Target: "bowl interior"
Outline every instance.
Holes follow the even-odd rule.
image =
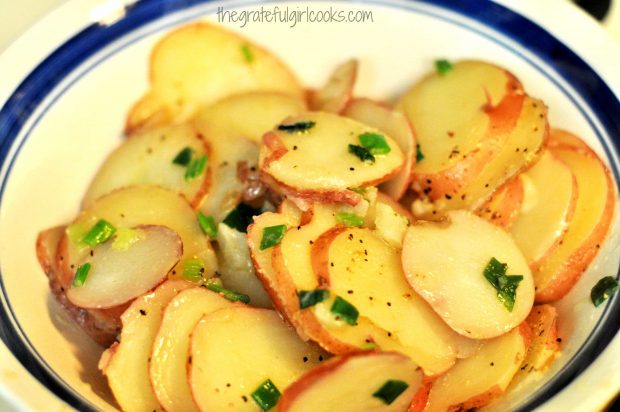
[[[0,214],[0,250],[1,276],[8,313],[19,333],[27,342],[26,350],[33,351],[57,377],[92,406],[101,409],[114,409],[114,402],[96,366],[102,349],[85,336],[64,313],[48,292],[47,281],[36,260],[34,242],[39,230],[68,222],[76,215],[81,198],[94,174],[106,156],[120,141],[125,115],[132,103],[147,89],[147,57],[158,38],[175,26],[201,18],[217,22],[217,3],[205,3],[173,13],[144,25],[138,24],[127,34],[108,43],[75,69],[66,73],[64,80],[48,94],[20,131],[4,169],[4,189]],[[372,10],[374,22],[341,24],[300,23],[293,27],[285,23],[224,24],[270,49],[287,62],[307,86],[320,85],[334,66],[349,57],[360,59],[361,70],[355,94],[385,100],[393,98],[431,69],[434,59],[483,59],[506,67],[519,77],[528,93],[544,100],[549,107],[550,125],[570,130],[583,137],[611,166],[617,177],[618,163],[607,155],[615,151],[608,135],[592,112],[572,87],[558,76],[552,63],[543,61],[509,38],[465,17],[423,3],[383,1],[363,4],[312,2],[311,9]],[[569,295],[558,304],[560,335],[564,340],[563,353],[546,375],[531,378],[492,408],[501,409],[519,405],[531,398],[535,390],[561,371],[587,340],[604,311],[595,309],[589,301],[590,288],[602,274],[616,274],[620,258],[619,222],[616,216],[608,239],[595,262]],[[305,10],[307,3],[286,3],[279,8]],[[256,10],[261,6],[247,5],[244,10]],[[226,3],[226,10],[233,10],[236,3]],[[273,9],[277,4],[267,3],[263,7]]]

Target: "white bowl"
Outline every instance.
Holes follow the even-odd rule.
[[[48,291],[47,281],[34,254],[34,239],[40,230],[69,221],[76,214],[82,194],[107,153],[120,142],[125,112],[147,87],[147,59],[154,42],[171,28],[198,19],[217,20],[216,12],[221,3],[197,0],[151,0],[124,7],[120,1],[71,0],[33,28],[0,57],[0,104],[0,127],[2,170],[0,176],[0,324],[4,342],[28,370],[62,399],[80,410],[114,409],[114,403],[96,365],[101,350],[61,310]],[[298,23],[293,29],[286,23],[250,23],[242,28],[236,23],[223,23],[278,53],[309,86],[319,85],[337,63],[354,56],[362,62],[356,94],[385,99],[394,97],[428,70],[436,58],[479,58],[505,66],[521,79],[529,93],[548,103],[550,123],[575,132],[587,140],[612,168],[615,181],[619,182],[620,106],[618,99],[620,88],[620,50],[592,21],[562,1],[532,1],[502,4],[485,1],[424,1],[372,0],[355,2],[286,3],[246,1],[229,1],[222,5],[228,10],[293,9],[297,10],[372,10],[374,23]],[[590,304],[589,291],[599,277],[617,274],[620,257],[618,220],[616,215],[610,235],[593,265],[570,294],[558,304],[563,354],[545,375],[490,406],[498,410],[529,410],[536,406],[551,410],[595,410],[606,404],[620,388],[620,299],[617,295],[599,309]],[[7,378],[0,376],[0,393],[12,390]],[[21,394],[12,392],[14,396],[34,408]]]

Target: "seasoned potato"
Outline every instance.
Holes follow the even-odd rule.
[[[352,97],[354,87],[357,76],[358,68],[358,64],[357,60],[351,59],[341,64],[335,69],[326,83],[322,88],[317,91],[310,94],[310,106],[312,110],[336,113],[341,113],[345,108]]]
[[[149,68],[150,88],[143,97],[134,104],[127,117],[125,129],[128,134],[138,129],[173,122],[187,120],[201,108],[229,95],[252,91],[277,91],[297,96],[303,97],[303,91],[294,76],[284,64],[273,55],[241,36],[209,23],[201,22],[182,27],[168,34],[158,42],[151,54]]]
[[[484,203],[476,209],[476,214],[496,225],[506,230],[510,229],[518,217],[523,203],[524,191],[523,182],[519,175],[515,178],[511,179],[495,191],[491,197]]]

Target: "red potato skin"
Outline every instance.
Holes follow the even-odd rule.
[[[213,167],[212,162],[208,161],[207,160],[207,164],[204,178],[203,183],[197,193],[195,194],[193,199],[187,199],[193,209],[196,210],[198,209],[207,195],[209,191],[212,186],[213,180]],[[212,159],[213,157],[212,147],[206,138],[200,133],[196,132],[197,136],[203,143],[204,148],[207,155],[207,159]]]
[[[521,180],[518,176],[504,184],[483,204],[475,211],[477,215],[484,218],[494,224],[508,231],[512,226],[518,217],[523,203],[524,195],[523,185]],[[500,204],[492,208],[490,207],[495,198],[504,195]]]
[[[556,310],[553,306],[546,304],[542,305],[538,305],[533,307],[531,312],[525,322],[527,323],[533,333],[540,333],[547,332],[546,338],[542,344],[548,350],[552,352],[558,352],[560,349],[560,341],[558,336],[557,319],[558,315]],[[543,369],[550,365],[554,358],[550,357],[542,367]],[[550,318],[550,325],[546,327],[545,326]]]
[[[457,193],[479,174],[486,164],[494,155],[497,149],[484,149],[476,148],[465,155],[463,159],[447,169],[436,173],[417,173],[414,167],[413,174],[412,187],[416,192],[423,193],[428,192],[427,196],[431,201],[435,201],[445,196]],[[515,76],[506,71],[507,80],[506,85],[506,93],[502,100],[495,106],[489,101],[483,109],[488,115],[490,121],[486,136],[482,139],[492,141],[497,139],[514,128],[522,109],[525,96],[522,85]]]
[[[329,246],[335,237],[349,229],[349,228],[339,225],[332,228],[322,234],[313,244],[311,253],[312,267],[318,278],[320,286],[324,288],[329,288],[330,284],[329,265]]]
[[[410,404],[409,408],[407,412],[423,412],[427,405],[430,392],[432,385],[432,381],[435,380],[428,377],[424,377],[423,384],[413,398]]]
[[[357,60],[349,60],[336,68],[328,80],[324,87],[318,90],[308,89],[307,91],[308,105],[312,111],[327,111],[339,114],[343,112],[351,100],[353,95],[353,89],[357,79],[358,69],[358,64]],[[346,82],[345,92],[338,97],[340,98],[324,101],[321,98],[322,91],[334,83],[338,83],[343,79],[336,76],[338,75],[344,75]],[[344,67],[348,70],[344,73],[338,73],[339,69]]]

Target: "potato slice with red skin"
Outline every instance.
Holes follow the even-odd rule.
[[[412,176],[412,172],[416,161],[416,142],[414,130],[406,116],[402,113],[391,109],[369,99],[362,98],[353,100],[349,103],[343,113],[343,115],[383,131],[393,138],[398,144],[406,158],[403,166],[399,173],[392,179],[381,184],[378,188],[397,201],[404,195],[410,184]]]
[[[536,286],[536,301],[541,303],[558,300],[568,293],[595,257],[608,232],[615,208],[616,194],[613,181],[609,170],[596,154],[575,136],[567,138],[557,137],[567,133],[553,131],[549,147],[553,154],[570,167],[576,178],[579,191],[572,219],[561,243],[542,258],[532,267]]]
[[[550,152],[545,150],[536,164],[527,171],[519,176],[524,188],[523,200],[519,214],[511,227],[510,232],[529,263],[534,265],[560,243],[570,223],[574,213],[578,192],[577,180],[567,165]]]
[[[138,185],[152,185],[161,187],[181,194],[195,207],[200,204],[207,193],[210,185],[211,164],[208,160],[205,170],[200,176],[188,181],[185,177],[187,167],[172,163],[174,158],[185,148],[192,148],[195,157],[206,156],[210,159],[208,143],[199,137],[196,130],[189,124],[168,127],[158,127],[139,133],[134,134],[110,154],[93,179],[84,197],[82,204],[82,208],[88,208],[96,199],[117,189]]]
[[[509,230],[518,217],[523,202],[524,192],[522,180],[517,176],[506,183],[496,190],[490,198],[475,211],[477,215],[506,230]]]
[[[181,292],[170,301],[164,311],[160,327],[153,341],[149,371],[150,381],[157,399],[165,410],[174,411],[193,411],[198,410],[193,400],[186,372],[187,355],[190,347],[190,336],[193,329],[201,318],[220,309],[238,306],[242,304],[230,302],[218,294],[203,288],[193,288]]]
[[[317,91],[310,93],[310,106],[313,111],[322,111],[336,113],[341,113],[345,108],[352,97],[358,70],[358,60],[351,59],[338,66],[333,72],[325,85]]]
[[[390,179],[398,173],[404,161],[403,153],[396,142],[390,137],[375,129],[350,119],[332,114],[321,112],[302,114],[285,120],[284,124],[294,124],[298,122],[314,122],[313,126],[302,132],[289,132],[281,130],[275,130],[265,135],[260,157],[261,170],[266,181],[282,191],[304,199],[332,203],[346,203],[354,206],[361,200],[361,196],[349,189],[376,185]],[[363,161],[349,151],[349,144],[360,146],[359,135],[364,133],[374,133],[383,134],[391,150],[388,154],[375,155],[375,163]]]
[[[140,128],[146,128],[156,125],[187,120],[202,107],[213,103],[229,95],[253,91],[278,91],[303,98],[303,91],[292,73],[277,57],[243,37],[219,26],[204,22],[184,26],[168,34],[157,43],[150,56],[149,69],[150,88],[143,97],[134,104],[127,117],[125,131],[129,134]]]
[[[79,307],[95,309],[102,309],[114,307],[128,302],[150,291],[165,280],[169,271],[176,265],[183,253],[183,246],[180,238],[177,233],[164,226],[140,226],[132,230],[132,236],[136,237],[130,244],[120,247],[116,246],[116,237],[94,248],[91,254],[80,265],[92,265],[82,286],[73,284],[67,291],[67,297],[71,303]]]
[[[454,367],[433,382],[426,407],[424,412],[440,412],[462,410],[467,410],[484,406],[503,394],[520,367],[522,363],[531,340],[531,332],[527,324],[523,324],[504,335],[484,341],[477,354],[471,357],[457,361]]]
[[[163,310],[170,300],[181,291],[191,287],[191,283],[181,280],[166,281],[152,292],[142,296],[133,302],[121,317],[123,327],[121,332],[120,341],[115,343],[102,354],[99,364],[99,368],[106,377],[115,399],[123,410],[139,412],[162,411],[151,386],[149,375],[149,360],[151,353],[151,346],[161,323]]]
[[[271,130],[287,117],[297,115],[307,110],[306,104],[300,97],[280,92],[266,91],[255,91],[225,97],[202,110],[195,117],[195,121],[200,125],[200,129],[203,134],[213,140],[218,139],[231,139],[243,137],[260,144],[264,133]]]
[[[534,281],[526,260],[510,235],[498,227],[467,211],[450,211],[445,222],[416,222],[407,231],[403,244],[402,263],[409,284],[424,298],[452,329],[465,336],[477,339],[487,339],[501,335],[522,323],[530,312],[534,299]],[[518,285],[513,310],[509,311],[498,297],[496,290],[483,274],[492,257],[507,265],[507,275],[520,275],[524,277]]]
[[[290,327],[285,324],[275,311],[246,307],[236,307],[219,310],[203,317],[192,332],[187,371],[192,393],[199,410],[204,411],[221,411],[229,408],[236,411],[255,411],[260,409],[250,395],[266,380],[270,379],[281,392],[328,356],[314,345],[303,342]]]
[[[372,231],[366,228],[349,228],[338,226],[322,234],[312,246],[312,265],[322,287],[327,288],[333,293],[342,297],[355,306],[361,315],[366,317],[396,339],[407,350],[406,354],[424,369],[425,375],[434,375],[444,372],[454,364],[460,336],[449,328],[422,298],[418,296],[407,282],[402,269],[399,251],[391,247]]]
[[[402,354],[390,352],[369,351],[336,357],[313,369],[299,379],[285,390],[278,404],[278,412],[332,411],[344,409],[358,412],[371,411],[404,411],[409,404],[411,399],[422,385],[422,374],[416,364]],[[372,395],[390,380],[396,380],[404,382],[409,386],[389,404]]]

